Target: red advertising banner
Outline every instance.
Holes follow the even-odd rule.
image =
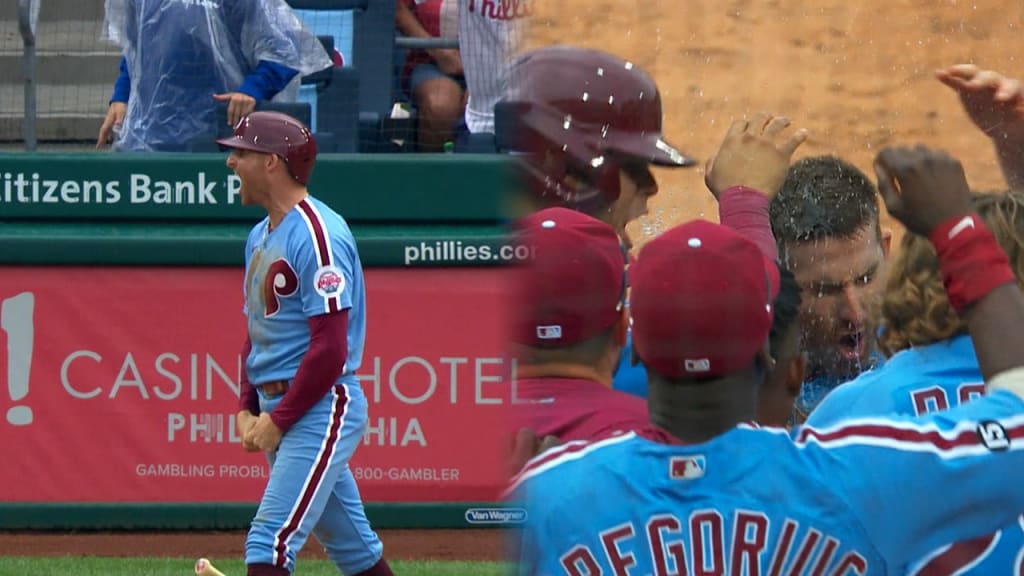
[[[244,452],[234,429],[244,332],[241,269],[107,268],[17,268],[0,268],[0,445],[5,456],[0,476],[7,502],[256,502],[264,488],[269,467],[263,455]],[[369,427],[351,465],[366,502],[461,502],[494,500],[499,482],[499,444],[503,407],[508,404],[511,367],[502,354],[505,273],[501,268],[453,269],[367,269],[367,342],[359,377],[369,404]]]

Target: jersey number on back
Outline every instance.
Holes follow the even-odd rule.
[[[910,392],[916,416],[920,416],[929,413],[944,411],[984,395],[985,383],[962,383],[957,390],[957,397],[953,400],[957,403],[950,407],[950,401],[947,392],[944,388],[937,386],[925,389],[921,389]]]
[[[292,296],[298,291],[299,281],[297,275],[285,259],[278,259],[269,265],[264,280],[265,317],[273,317],[281,308],[280,298]]]

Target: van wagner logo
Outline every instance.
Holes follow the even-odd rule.
[[[29,292],[25,292],[3,300],[0,304],[0,327],[6,336],[6,368],[7,392],[15,405],[9,408],[6,413],[7,423],[16,426],[23,426],[31,424],[33,420],[33,413],[30,407],[16,404],[27,396],[29,391],[29,380],[34,340],[34,295]]]
[[[470,524],[517,524],[524,523],[527,518],[527,514],[524,509],[516,508],[473,508],[465,510],[465,521]]]

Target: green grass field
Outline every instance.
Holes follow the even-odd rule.
[[[108,558],[86,557],[0,557],[0,576],[194,576],[194,559],[166,558]],[[412,562],[390,561],[396,576],[503,576],[509,573],[505,564],[490,562]],[[338,572],[331,562],[317,560],[300,560],[295,574],[301,576],[337,576]],[[244,561],[210,558],[214,565],[228,576],[245,576]]]

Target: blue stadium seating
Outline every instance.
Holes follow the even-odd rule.
[[[393,79],[395,24],[395,2],[391,0],[286,0],[293,9],[315,11],[354,11],[353,30],[352,62],[346,62],[346,67],[353,67],[358,73],[358,99],[359,150],[365,152],[383,152],[396,151],[391,141],[394,137],[408,139],[410,121],[391,120],[391,108],[396,99]],[[318,105],[326,100],[322,93]],[[325,117],[318,113],[318,120]]]

